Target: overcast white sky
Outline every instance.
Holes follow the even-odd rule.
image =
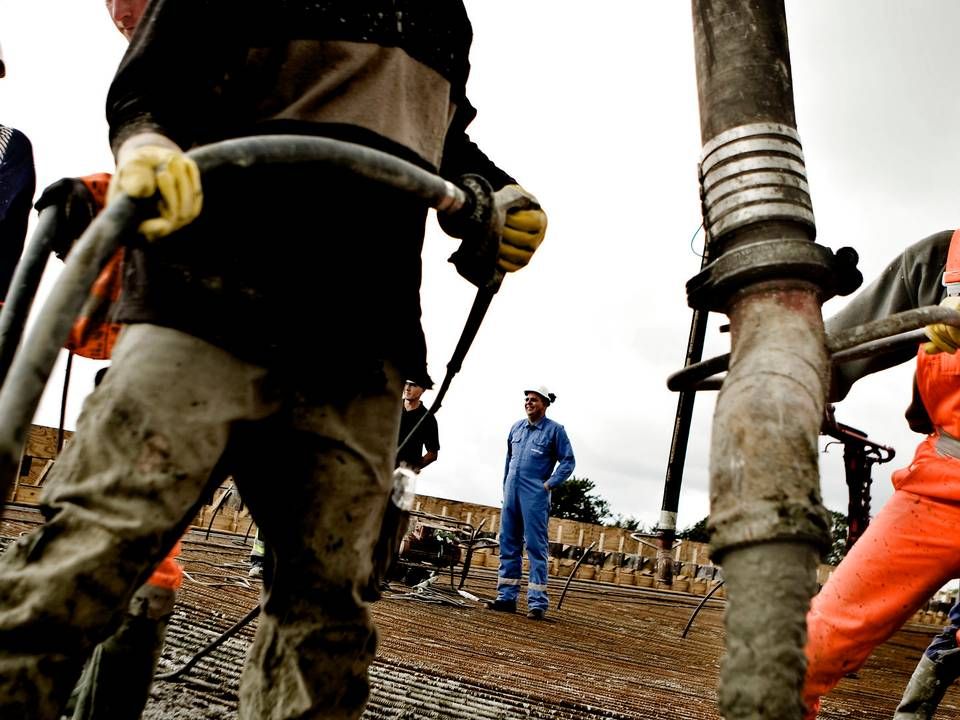
[[[522,390],[545,383],[559,396],[548,415],[566,426],[577,456],[576,476],[591,478],[615,513],[637,517],[648,526],[657,521],[676,401],[664,380],[682,365],[690,319],[684,284],[700,267],[689,241],[700,222],[696,166],[701,149],[689,2],[634,0],[599,0],[591,5],[553,0],[466,0],[476,30],[469,93],[480,114],[470,131],[486,152],[539,197],[551,220],[547,239],[528,269],[507,279],[438,415],[442,446],[439,460],[419,477],[420,493],[499,505],[507,429],[523,415]],[[858,249],[865,278],[871,278],[907,244],[958,222],[956,178],[960,141],[954,31],[960,22],[960,4],[950,0],[904,3],[899,0],[787,0],[787,9],[798,126],[806,157],[820,243],[835,249],[848,244]],[[103,110],[106,89],[125,46],[99,0],[0,0],[0,34],[9,74],[0,84],[0,122],[24,130],[34,143],[39,189],[61,177],[112,169]],[[908,431],[901,415],[909,398],[911,367],[903,367],[861,382],[837,411],[838,419],[897,449],[898,458],[874,471],[874,511],[890,496],[889,472],[907,463],[919,438]],[[445,260],[456,245],[431,223],[424,256],[423,306],[431,372],[439,386],[474,293]],[[708,512],[707,452],[714,396],[698,397],[677,526],[692,525]],[[841,451],[836,449],[822,456],[823,490],[828,508],[846,510]],[[72,427],[97,364],[77,361],[66,423]],[[63,365],[56,369],[36,422],[58,424]],[[711,321],[706,356],[729,350],[717,316]],[[824,307],[828,316],[845,302],[837,298]],[[52,261],[44,286],[55,280],[57,261]],[[315,331],[305,315],[304,332]]]

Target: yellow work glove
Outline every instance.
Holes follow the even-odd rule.
[[[547,226],[547,217],[534,196],[518,185],[509,185],[494,193],[494,205],[498,212],[504,212],[502,236],[496,266],[505,273],[514,272],[527,265],[544,238]]]
[[[158,145],[143,145],[133,149],[122,159],[110,183],[108,194],[108,203],[121,192],[135,198],[147,198],[158,194],[157,215],[142,222],[138,230],[151,241],[169,234],[189,223],[199,215],[202,207],[202,193],[199,170],[195,162],[179,150]]]
[[[939,323],[926,326],[925,333],[931,341],[924,344],[925,353],[934,354],[942,351],[952,354],[960,347],[960,328]],[[960,310],[960,296],[948,296],[941,301],[940,306],[954,310]]]

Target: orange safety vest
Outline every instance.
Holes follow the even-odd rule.
[[[109,359],[118,334],[123,326],[111,320],[113,308],[120,296],[122,281],[123,248],[120,248],[104,267],[93,285],[89,296],[72,328],[64,347],[80,356],[97,360]],[[105,206],[107,191],[111,176],[105,172],[80,178],[92,195],[99,211]]]
[[[147,581],[148,585],[176,591],[182,586],[183,580],[183,568],[176,559],[179,555],[181,551],[181,544],[179,540],[157,567]]]
[[[895,487],[926,496],[960,502],[960,353],[945,353],[927,354],[921,345],[917,353],[916,382],[924,406],[935,429],[917,448],[913,461],[909,466],[893,473],[892,480]],[[960,290],[960,230],[956,230],[951,239],[946,268],[943,275],[943,283],[951,294],[951,284]]]

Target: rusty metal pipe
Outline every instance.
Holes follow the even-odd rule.
[[[716,404],[711,443],[711,553],[722,563],[728,596],[726,653],[721,666],[719,701],[721,714],[728,720],[798,720],[804,715],[800,692],[804,677],[805,614],[815,589],[815,568],[829,540],[829,522],[819,496],[817,440],[825,403],[828,363],[820,306],[824,289],[816,283],[820,275],[817,254],[803,254],[816,235],[795,119],[785,13],[782,0],[692,0],[703,156],[701,178],[705,223],[719,266],[730,251],[743,258],[714,287],[723,294],[710,303],[730,316],[732,362]],[[747,251],[751,245],[764,248],[753,259]],[[783,246],[794,254],[777,256]]]

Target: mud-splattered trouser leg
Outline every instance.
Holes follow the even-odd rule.
[[[909,617],[945,583],[960,572],[960,557],[957,552],[956,529],[960,524],[960,503],[933,499],[898,489],[872,521],[864,533],[812,601],[807,621],[808,633],[806,652],[808,665],[803,693],[808,719],[815,717],[820,697],[834,687],[844,675],[860,668],[874,649],[897,631]]]
[[[5,720],[57,720],[89,652],[118,627],[133,594],[177,541],[199,507],[213,469],[224,451],[231,427],[239,421],[261,419],[276,409],[264,401],[260,390],[265,372],[185,333],[148,325],[134,325],[124,330],[116,344],[110,373],[85,403],[75,435],[48,478],[43,500],[50,518],[46,525],[15,542],[0,558],[0,716]]]
[[[265,574],[260,623],[241,679],[239,717],[245,720],[351,719],[360,717],[369,693],[367,670],[375,655],[376,631],[361,593],[371,577],[372,559],[389,493],[399,427],[401,376],[391,369],[377,372],[342,397],[313,398],[295,408],[276,442],[263,432],[245,446],[249,451],[233,472],[239,489],[277,563],[272,576]]]
[[[175,605],[177,590],[182,586],[183,570],[177,560],[181,550],[179,542],[160,564],[145,584],[136,591],[118,630],[96,647],[70,697],[65,713],[75,720],[139,720],[147,701],[155,672],[164,644],[167,626]]]
[[[156,667],[163,648],[167,626],[174,607],[176,590],[145,584],[135,594],[118,630],[95,648],[70,699],[67,709],[73,720],[139,720],[147,701]]]

